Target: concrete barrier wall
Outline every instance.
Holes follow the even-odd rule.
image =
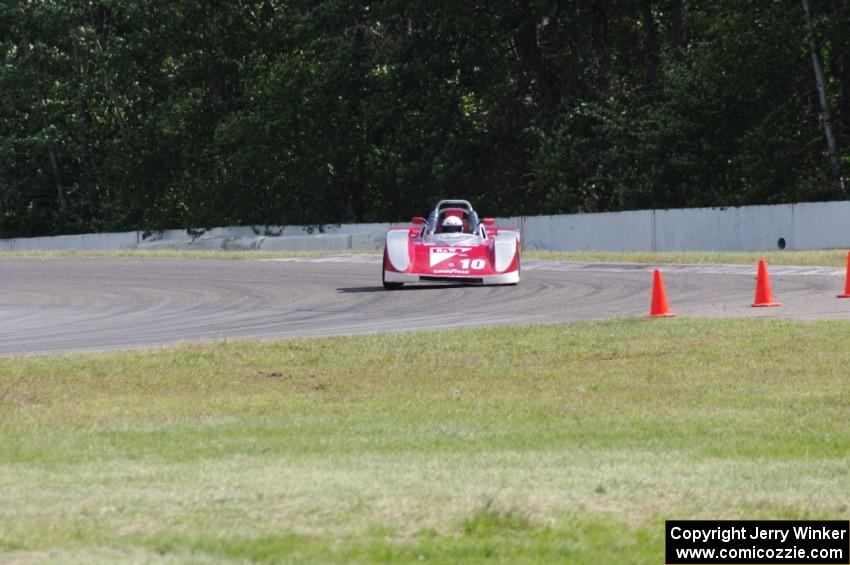
[[[789,249],[850,248],[850,201],[740,207],[632,211],[628,212],[500,218],[497,224],[521,228],[525,249],[579,251],[771,250],[780,248],[780,241]],[[0,240],[0,251],[62,250],[155,249],[160,248],[292,251],[370,249],[382,248],[385,231],[393,224],[375,223],[324,226],[313,228],[298,226],[238,227],[216,228],[192,236],[185,230],[171,230],[149,234],[134,232],[12,239]]]
[[[843,248],[850,247],[850,202],[838,202],[834,203],[806,203],[793,206],[792,227],[792,244],[794,249],[827,248]]]
[[[0,240],[0,250],[13,251],[56,250],[100,250],[135,249],[140,241],[140,232],[122,232],[118,233],[86,234],[29,238],[21,238]]]
[[[569,251],[671,251],[704,250],[726,251],[739,250],[763,250],[786,249],[809,249],[850,248],[850,201],[718,208],[680,209],[515,218],[506,218],[504,224],[522,228],[524,248]]]
[[[766,250],[779,248],[778,243],[781,237],[786,243],[786,248],[793,248],[793,205],[785,206],[757,206],[733,208],[662,210],[655,211],[655,249],[661,251],[708,250]]]
[[[655,249],[661,251],[698,250],[763,250],[784,249],[821,249],[850,247],[850,202],[829,202],[825,203],[804,203],[789,205],[753,206],[730,208],[719,208],[664,210],[655,211]]]
[[[534,250],[582,251],[593,250],[640,251],[652,249],[652,211],[635,211],[631,212],[540,216],[499,219],[496,224],[521,228],[523,248]]]

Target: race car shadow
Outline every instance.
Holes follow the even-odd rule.
[[[458,283],[459,284],[443,284],[425,285],[419,284],[409,285],[405,285],[398,289],[394,290],[386,290],[381,286],[359,287],[337,288],[338,293],[361,293],[384,292],[399,292],[421,290],[428,290],[452,288],[475,287],[480,287],[483,285]]]

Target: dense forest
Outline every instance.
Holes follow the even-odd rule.
[[[846,0],[442,0],[424,1],[310,0],[0,0],[0,237],[137,229],[387,221],[423,214],[440,197],[467,197],[486,215],[558,213],[843,199],[850,166],[850,3]]]

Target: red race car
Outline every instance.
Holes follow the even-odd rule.
[[[383,264],[383,285],[385,289],[398,289],[405,283],[423,282],[432,283],[501,284],[516,285],[520,278],[520,253],[521,247],[519,230],[515,228],[496,227],[494,218],[480,218],[467,200],[441,200],[427,218],[417,216],[412,219],[413,227],[390,228],[386,236]]]

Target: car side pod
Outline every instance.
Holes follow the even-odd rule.
[[[755,300],[751,307],[777,307],[783,305],[773,300],[770,282],[766,262],[763,258],[759,260],[756,287]]]
[[[845,289],[843,294],[836,295],[837,298],[850,298],[850,252],[848,252],[847,261],[847,265],[845,279]]]
[[[661,271],[655,268],[653,276],[653,281],[652,296],[649,317],[674,317],[678,315],[670,311],[664,287]]]

